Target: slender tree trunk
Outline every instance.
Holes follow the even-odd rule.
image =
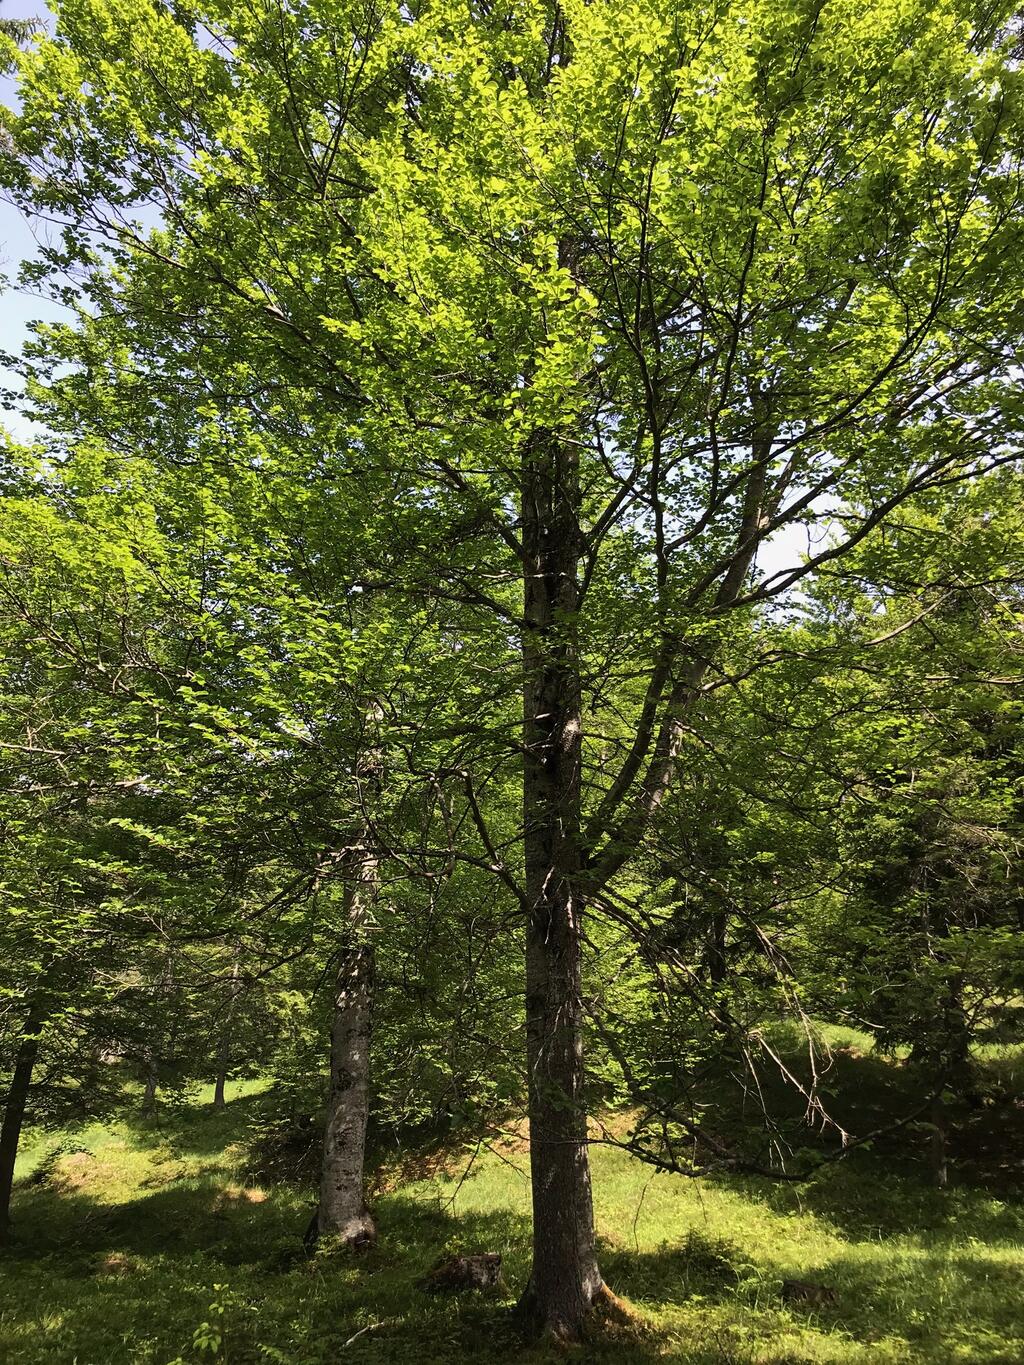
[[[223,1110],[226,1106],[225,1089],[231,1054],[231,1035],[235,1010],[239,994],[240,954],[240,947],[236,946],[234,958],[232,963],[231,982],[226,1010],[219,1037],[217,1056],[217,1066],[213,1104],[216,1110]]]
[[[603,1285],[597,1262],[587,1142],[582,1034],[580,826],[581,696],[576,637],[578,534],[576,519],[577,478],[572,447],[549,436],[531,443],[524,472],[523,506],[524,574],[524,857],[529,913],[526,944],[526,996],[530,1145],[533,1216],[533,1267],[520,1308],[531,1329],[567,1341],[578,1339]]]
[[[946,1106],[940,1093],[933,1097],[931,1104],[931,1122],[930,1145],[931,1163],[933,1180],[937,1188],[944,1189],[948,1182],[947,1137],[947,1123]]]
[[[173,945],[169,940],[166,945],[160,975],[153,991],[157,1010],[157,1019],[169,1018],[170,1026],[166,1037],[162,1027],[152,1035],[146,1058],[145,1088],[141,1108],[142,1114],[148,1117],[155,1114],[157,1095],[160,1078],[160,1061],[173,1059],[179,1022],[179,1017],[173,997],[174,978]]]
[[[364,922],[377,885],[377,860],[364,850],[355,876],[347,882],[345,896],[347,942],[342,951],[335,984],[331,1039],[330,1082],[323,1152],[317,1230],[354,1247],[375,1241],[376,1229],[365,1202],[365,1145],[369,1106],[369,1067],[375,967],[372,946],[362,936]]]
[[[5,1105],[3,1121],[0,1127],[0,1241],[6,1240],[10,1222],[10,1205],[16,1159],[33,1071],[38,1053],[40,1036],[45,1019],[45,1009],[41,997],[37,996],[31,1003],[25,1022]]]
[[[159,1080],[159,1069],[155,1052],[151,1052],[147,1060],[147,1065],[145,1086],[141,1109],[144,1115],[151,1116],[156,1112],[156,1102]]]
[[[709,978],[713,987],[719,988],[726,982],[728,973],[726,956],[727,942],[727,917],[725,911],[715,911],[712,918],[711,932],[708,952],[709,970]]]

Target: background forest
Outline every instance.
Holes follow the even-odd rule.
[[[381,1361],[1019,1361],[1024,1358],[1024,693],[1024,404],[1024,51],[1016,6],[998,0],[416,0],[54,0],[47,20],[0,15],[0,53],[16,84],[0,119],[0,186],[37,233],[38,248],[7,283],[58,306],[7,356],[9,430],[0,440],[0,1356],[27,1364]]]

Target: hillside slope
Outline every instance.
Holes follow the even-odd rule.
[[[39,1140],[24,1155],[15,1211],[16,1240],[0,1258],[0,1359],[18,1365],[144,1365],[270,1362],[284,1365],[402,1361],[402,1365],[548,1359],[544,1350],[523,1351],[505,1311],[527,1274],[529,1229],[525,1154],[512,1145],[498,1152],[468,1148],[396,1157],[381,1170],[375,1205],[382,1234],[379,1248],[356,1259],[304,1256],[300,1242],[313,1202],[303,1188],[259,1185],[247,1171],[246,1144],[260,1099],[239,1085],[224,1114],[201,1100],[145,1124],[126,1121]],[[596,1147],[594,1173],[605,1278],[638,1310],[635,1328],[616,1328],[576,1358],[592,1361],[783,1362],[1018,1362],[1024,1359],[1024,1204],[978,1184],[932,1192],[911,1171],[894,1172],[878,1157],[861,1156],[796,1189],[749,1180],[693,1181],[654,1173],[618,1150]],[[507,1287],[491,1298],[428,1296],[414,1283],[444,1252],[500,1251]],[[820,1303],[787,1303],[781,1285],[788,1276],[829,1287],[835,1295]]]

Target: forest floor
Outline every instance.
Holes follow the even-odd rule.
[[[358,1365],[376,1361],[420,1365],[565,1359],[539,1348],[523,1349],[506,1312],[529,1269],[528,1185],[522,1151],[479,1151],[460,1147],[384,1166],[374,1207],[382,1234],[378,1248],[358,1256],[304,1255],[300,1240],[313,1206],[309,1189],[254,1183],[246,1151],[260,1096],[252,1083],[234,1085],[226,1111],[215,1112],[206,1094],[148,1120],[121,1121],[30,1141],[20,1164],[13,1243],[0,1256],[0,1360],[15,1365]],[[636,1309],[636,1325],[617,1329],[569,1357],[586,1362],[776,1362],[1024,1362],[1024,1195],[1019,1102],[992,1119],[993,1135],[1013,1133],[1016,1156],[990,1162],[982,1134],[944,1192],[928,1187],[924,1169],[892,1152],[860,1153],[797,1186],[736,1178],[692,1180],[653,1172],[618,1149],[593,1148],[597,1219],[606,1281]],[[415,1282],[443,1253],[501,1252],[506,1287],[489,1296],[428,1296]],[[835,1295],[820,1303],[787,1303],[781,1288],[786,1277],[829,1287]]]

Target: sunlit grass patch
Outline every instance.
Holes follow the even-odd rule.
[[[336,1365],[338,1360],[432,1365],[556,1359],[546,1348],[523,1349],[507,1312],[529,1272],[529,1154],[517,1143],[499,1150],[452,1147],[429,1160],[396,1159],[378,1182],[379,1247],[361,1256],[303,1253],[301,1237],[313,1207],[312,1190],[254,1178],[245,1155],[255,1089],[241,1089],[222,1114],[195,1102],[142,1122],[135,1117],[33,1142],[19,1165],[16,1241],[0,1261],[0,1359],[23,1365],[197,1365],[222,1361],[237,1365]],[[604,1273],[611,1287],[633,1305],[635,1320],[606,1330],[579,1358],[588,1362],[706,1362],[710,1365],[769,1365],[974,1361],[1006,1364],[1024,1359],[1019,1287],[1024,1269],[1024,1207],[969,1182],[943,1192],[867,1153],[794,1187],[747,1178],[693,1180],[654,1172],[617,1148],[593,1148],[596,1213]],[[442,1254],[487,1250],[502,1254],[504,1287],[492,1295],[448,1298],[423,1294],[415,1283]],[[203,1329],[217,1323],[219,1345]]]

